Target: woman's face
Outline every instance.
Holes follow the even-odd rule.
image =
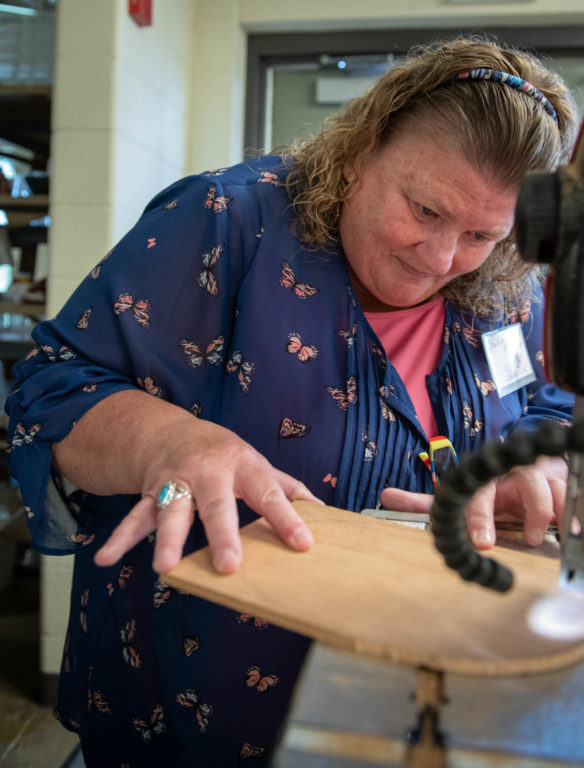
[[[364,311],[381,311],[414,306],[428,300],[452,280],[479,267],[497,243],[509,234],[513,226],[515,206],[518,190],[506,188],[490,180],[470,165],[456,149],[454,141],[438,140],[427,133],[402,131],[387,144],[367,158],[359,180],[350,165],[345,168],[345,178],[354,186],[344,204],[340,221],[340,236],[357,296]]]

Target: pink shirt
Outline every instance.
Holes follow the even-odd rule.
[[[442,353],[445,316],[444,298],[440,296],[430,301],[412,308],[380,313],[364,313],[367,319],[384,348],[389,359],[401,377],[413,402],[421,425],[428,437],[437,436],[438,430],[426,385],[426,376],[434,372],[438,365]]]

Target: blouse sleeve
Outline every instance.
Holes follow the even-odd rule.
[[[32,333],[37,346],[14,368],[14,386],[5,406],[10,418],[8,437],[11,473],[20,485],[34,547],[43,553],[64,554],[103,540],[136,500],[129,496],[103,497],[68,488],[66,481],[51,470],[51,445],[67,435],[76,422],[99,401],[118,391],[139,388],[212,420],[217,413],[222,383],[224,355],[233,318],[235,292],[256,245],[259,223],[254,221],[254,210],[224,190],[219,176],[203,175],[180,180],[153,199],[133,229],[87,276],[54,320],[41,323]]]

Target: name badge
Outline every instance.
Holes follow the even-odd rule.
[[[537,379],[528,353],[520,322],[499,329],[482,334],[482,340],[490,371],[499,397],[502,397]]]

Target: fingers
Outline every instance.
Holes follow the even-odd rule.
[[[156,528],[157,522],[157,505],[151,497],[147,496],[140,500],[116,528],[103,546],[95,553],[94,562],[100,566],[109,566],[114,564],[126,553]]]
[[[560,520],[565,500],[567,468],[563,460],[546,459],[533,466],[518,468],[500,480],[497,496],[497,509],[504,512],[509,511],[514,512],[515,516],[523,517],[524,539],[532,546],[540,546],[550,524]]]
[[[493,481],[477,492],[466,507],[467,526],[473,542],[478,548],[487,548],[495,544],[495,529],[494,520],[498,518],[523,519],[524,540],[531,546],[538,546],[542,543],[548,527],[551,523],[560,519],[565,500],[567,469],[564,461],[545,457],[532,466],[516,468],[506,475]]]
[[[479,490],[473,497],[465,511],[469,533],[474,544],[478,548],[485,549],[491,547],[495,542],[495,531],[493,517],[493,508],[495,492],[494,482]],[[381,495],[381,503],[387,509],[403,512],[430,513],[434,498],[433,495],[405,491],[393,488],[385,488]]]
[[[566,501],[568,478],[568,466],[563,458],[540,457],[536,462],[536,468],[543,472],[547,480],[551,496],[551,500],[553,513],[548,523],[555,523],[560,529]]]
[[[306,551],[313,545],[313,536],[290,502],[291,498],[301,498],[312,501],[318,501],[303,485],[289,476],[272,468],[266,462],[265,466],[255,466],[253,471],[239,473],[235,489],[228,485],[223,485],[223,492],[219,491],[216,485],[200,482],[196,489],[198,513],[205,528],[214,566],[220,572],[226,574],[234,572],[240,566],[242,554],[237,507],[235,497],[243,499],[248,506],[267,520],[287,545],[299,551]]]
[[[248,505],[264,517],[274,528],[285,543],[292,548],[301,551],[306,551],[313,545],[313,539],[312,534],[289,500],[291,498],[299,498],[314,501],[315,497],[300,483],[287,476],[282,477],[283,473],[279,473],[273,478],[271,472],[262,476],[262,472],[243,488],[241,496]]]
[[[301,482],[289,475],[279,470],[273,470],[284,493],[290,501],[303,500],[312,502],[323,505],[325,503],[317,497]]]
[[[517,488],[516,492],[519,498],[524,514],[524,539],[532,546],[539,546],[542,542],[549,524],[554,518],[554,511],[553,498],[549,484],[546,477],[536,470],[526,470],[517,473],[515,480]]]
[[[300,551],[309,550],[313,543],[313,538],[307,526],[291,504],[291,499],[303,499],[322,504],[303,484],[291,477],[270,467],[266,461],[265,466],[241,473],[240,488],[234,491],[232,478],[226,473],[219,479],[215,477],[200,480],[193,488],[199,515],[205,530],[215,570],[224,574],[231,574],[241,565],[242,552],[236,496],[241,498],[255,511],[267,519],[287,545]],[[188,498],[176,498],[161,511],[151,495],[143,497],[114,531],[108,540],[95,555],[96,564],[102,566],[114,565],[127,551],[158,527],[152,567],[159,573],[170,570],[178,563],[183,554],[183,547],[194,519],[194,502]],[[188,483],[181,480],[180,485],[188,488]]]
[[[158,527],[153,559],[153,569],[159,573],[167,571],[174,567],[183,556],[183,548],[194,519],[194,503],[192,499],[185,497],[174,499],[170,504],[162,509],[158,508]],[[186,488],[186,484],[181,481],[180,485]]]
[[[242,557],[241,541],[239,535],[239,528],[237,504],[232,491],[227,486],[223,492],[217,485],[211,483],[205,484],[201,483],[196,489],[197,507],[198,514],[204,527],[211,554],[213,565],[218,572],[225,574],[233,573],[239,567]]]
[[[106,542],[95,554],[94,561],[97,565],[103,567],[115,564],[131,549],[149,534],[158,528],[153,559],[153,567],[158,573],[168,571],[178,563],[183,554],[183,547],[194,518],[193,503],[189,498],[176,499],[163,510],[159,510],[158,505],[152,497],[148,495],[142,498],[116,528]]]
[[[473,543],[478,549],[487,549],[493,546],[496,539],[494,519],[494,510],[496,493],[497,489],[496,482],[493,481],[477,491],[466,506],[465,511],[468,532]]]
[[[558,529],[562,530],[562,522],[566,499],[567,487],[567,481],[559,478],[554,477],[552,478],[548,478],[548,482],[552,498],[553,507],[555,515],[555,522]]]
[[[433,496],[430,494],[416,493],[393,488],[387,488],[382,491],[380,499],[382,506],[387,509],[402,512],[408,512],[429,514],[433,503]]]

